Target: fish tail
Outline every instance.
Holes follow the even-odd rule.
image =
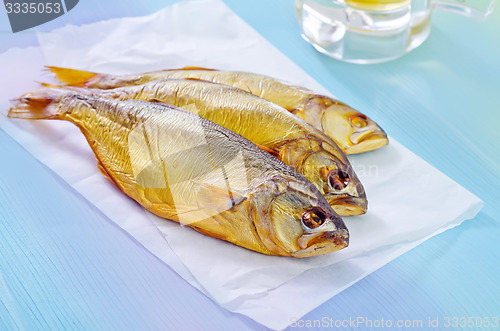
[[[54,92],[54,90],[48,89],[44,89],[38,91],[27,93],[22,96],[18,99],[13,101],[14,106],[9,111],[7,116],[10,118],[35,119],[59,119],[58,109],[57,105],[62,96],[68,92],[60,93]]]
[[[46,66],[47,69],[54,73],[59,80],[67,85],[74,86],[82,87],[86,86],[89,80],[99,75],[98,73],[84,71],[73,69],[59,67],[53,66]]]

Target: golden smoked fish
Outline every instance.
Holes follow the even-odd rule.
[[[182,79],[166,79],[151,82],[141,85],[106,90],[79,88],[71,88],[78,93],[119,100],[136,99],[148,101],[157,101],[183,108],[239,134],[271,153],[300,173],[316,186],[336,212],[342,216],[364,214],[367,209],[367,200],[363,187],[352,168],[346,156],[331,139],[302,120],[294,116],[280,106],[237,88],[205,81]]]
[[[336,251],[347,246],[349,237],[347,228],[317,189],[293,169],[247,140],[231,131],[196,115],[175,107],[136,100],[118,101],[79,95],[66,91],[49,89],[25,94],[9,112],[8,116],[12,118],[65,120],[77,125],[85,136],[97,159],[99,170],[122,191],[154,214],[189,226],[202,233],[264,254],[297,257],[307,257]]]
[[[384,131],[372,120],[362,113],[339,101],[304,88],[285,83],[270,77],[246,72],[224,71],[194,67],[189,67],[182,69],[165,70],[138,74],[117,76],[105,74],[100,74],[57,67],[49,67],[61,81],[69,85],[106,89],[132,85],[139,85],[154,80],[169,78],[194,78],[229,85],[242,89],[279,105],[301,118],[334,140],[346,154],[355,154],[377,149],[388,144],[388,138]]]

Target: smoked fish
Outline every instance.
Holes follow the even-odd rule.
[[[382,128],[365,115],[338,100],[314,92],[305,88],[289,84],[267,76],[245,72],[231,71],[224,71],[195,67],[188,67],[181,69],[173,69],[137,74],[116,76],[107,74],[101,74],[57,67],[48,67],[62,81],[68,85],[107,89],[131,85],[139,85],[154,80],[169,78],[190,78],[204,80],[232,86],[242,89],[281,106],[307,122],[333,139],[346,154],[353,154],[365,152],[377,149],[388,144],[388,137]]]
[[[158,216],[187,225],[200,232],[264,254],[297,257],[307,257],[336,251],[348,245],[349,235],[345,224],[329,205],[319,191],[301,175],[279,160],[236,133],[187,111],[169,105],[133,100],[119,101],[80,95],[70,91],[46,89],[26,94],[18,100],[7,115],[12,118],[62,120],[75,124],[83,133],[95,155],[100,171],[124,193]]]
[[[367,201],[364,189],[346,156],[330,138],[276,104],[234,87],[205,81],[185,79],[163,79],[143,84],[105,90],[73,87],[65,87],[78,93],[119,100],[135,99],[160,102],[183,108],[241,135],[277,157],[300,173],[316,186],[336,212],[341,216],[358,215],[365,213],[367,209]]]

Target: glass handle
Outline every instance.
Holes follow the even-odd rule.
[[[493,11],[493,7],[496,1],[497,0],[431,0],[433,10],[434,9],[444,11],[451,12],[459,14],[479,20],[483,20]]]

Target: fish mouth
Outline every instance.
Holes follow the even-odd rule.
[[[345,152],[347,154],[356,154],[374,150],[382,147],[388,144],[388,138],[386,134],[383,130],[379,129],[374,131],[354,132],[351,136],[350,139],[353,145],[346,147]]]
[[[374,121],[351,107],[338,101],[333,101],[333,105],[325,109],[321,121],[321,130],[335,141],[345,154],[355,154],[370,151],[379,148],[388,144],[387,136],[383,129]]]
[[[327,201],[337,214],[341,216],[352,216],[365,214],[367,211],[367,200],[364,194],[358,197],[346,195],[342,196],[335,195],[331,195],[325,196]]]
[[[349,244],[349,234],[347,229],[340,229],[342,230],[324,232],[316,234],[306,234],[299,238],[299,245],[302,249],[292,253],[291,256],[298,258],[322,255],[340,250],[347,247]]]

